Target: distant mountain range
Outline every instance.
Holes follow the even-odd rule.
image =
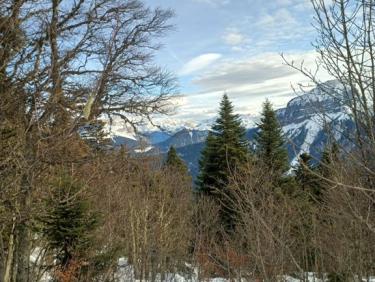
[[[306,93],[299,95],[290,101],[285,108],[278,109],[276,112],[284,133],[290,161],[292,165],[296,164],[298,155],[304,152],[310,153],[314,158],[318,159],[329,138],[332,138],[344,146],[349,146],[347,137],[353,130],[354,126],[347,109],[342,103],[342,97],[336,96],[344,92],[343,86],[336,81],[329,81]],[[215,120],[213,119],[197,124],[190,123],[186,124],[179,124],[172,120],[171,122],[165,121],[166,130],[145,128],[140,130],[140,134],[136,135],[125,131],[119,132],[115,132],[113,139],[115,146],[125,145],[130,148],[139,153],[145,152],[155,154],[159,153],[163,154],[167,152],[170,146],[174,146],[181,157],[188,165],[193,176],[196,176],[198,172],[198,163],[209,129]],[[247,130],[247,137],[251,142],[258,129],[255,122],[260,118],[248,114],[248,116],[241,116],[244,126]],[[327,94],[327,89],[333,89],[333,91]]]

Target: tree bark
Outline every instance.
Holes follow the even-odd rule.
[[[22,193],[21,204],[20,206],[22,211],[22,217],[18,225],[17,236],[17,255],[18,253],[17,262],[17,277],[16,282],[29,282],[29,271],[30,249],[30,234],[28,226],[28,220],[27,216],[30,200],[30,186],[28,182],[28,177],[25,171],[22,180],[22,185],[21,189]]]
[[[11,272],[13,264],[14,248],[15,247],[14,245],[15,229],[16,219],[15,216],[13,219],[13,223],[11,232],[9,237],[8,248],[8,252],[5,269],[4,274],[4,282],[10,282],[11,280]]]
[[[20,214],[16,226],[16,234],[17,238],[16,245],[16,255],[17,253],[16,266],[17,271],[16,276],[16,282],[29,282],[29,269],[31,240],[30,236],[29,223],[31,216],[31,193],[32,189],[31,180],[33,176],[33,170],[29,168],[35,163],[36,157],[34,153],[34,145],[32,141],[31,132],[28,133],[24,140],[23,155],[25,160],[23,166],[20,185],[20,192],[18,208]]]

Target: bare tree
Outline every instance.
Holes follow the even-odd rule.
[[[339,159],[327,165],[322,162],[321,166],[331,171],[329,177],[318,172],[312,172],[324,182],[327,190],[320,217],[321,221],[317,227],[319,236],[316,240],[317,246],[322,252],[322,266],[328,271],[340,271],[348,277],[352,277],[356,275],[366,277],[374,271],[367,263],[374,260],[368,252],[371,248],[368,244],[373,240],[373,225],[375,197],[374,190],[374,175],[375,171],[374,160],[375,153],[374,148],[375,83],[374,22],[375,2],[371,0],[335,0],[331,1],[317,0],[311,0],[315,16],[314,26],[318,34],[314,46],[319,56],[317,62],[317,71],[312,71],[301,65],[285,60],[287,64],[303,73],[315,84],[319,86],[323,94],[329,95],[346,108],[354,123],[354,130],[345,136],[352,146],[348,152],[344,150]],[[323,84],[318,75],[320,67],[325,70],[343,86],[338,88],[329,84]],[[353,241],[358,243],[353,250]],[[337,240],[331,239],[334,233]],[[341,259],[331,260],[336,257]]]
[[[99,231],[98,236],[102,252],[116,250],[111,260],[114,264],[107,274],[107,278],[121,273],[129,280],[155,281],[158,277],[163,281],[174,281],[174,275],[178,273],[189,275],[189,270],[185,264],[191,261],[189,251],[193,234],[191,217],[192,213],[191,180],[181,173],[160,166],[160,160],[152,158],[133,159],[128,155],[114,154],[110,156],[104,156],[98,175],[91,180],[94,191],[94,203],[101,211],[105,222]],[[117,266],[119,258],[127,258],[128,265]],[[132,266],[133,271],[126,272],[126,267]],[[111,177],[107,178],[109,172]]]
[[[373,171],[372,148],[375,141],[374,128],[375,105],[374,101],[375,81],[375,52],[373,47],[375,36],[373,23],[374,19],[375,3],[371,0],[336,0],[332,1],[316,0],[311,0],[315,12],[314,25],[318,35],[314,45],[319,56],[317,62],[317,68],[314,72],[303,65],[298,65],[294,62],[284,61],[290,66],[300,71],[319,87],[324,94],[332,96],[337,102],[346,107],[355,124],[355,130],[352,135],[345,136],[361,154],[351,156],[353,162],[360,163],[369,174],[373,176]],[[337,88],[327,84],[323,84],[318,75],[320,68],[324,69],[335,79],[341,83],[343,87]]]
[[[28,281],[30,249],[30,211],[34,176],[45,167],[57,163],[77,162],[83,159],[82,154],[76,154],[77,146],[71,146],[77,138],[77,129],[83,124],[104,115],[111,117],[115,115],[136,126],[133,116],[143,119],[150,119],[154,113],[166,113],[170,94],[175,92],[174,78],[153,63],[153,54],[161,46],[156,42],[172,27],[167,23],[173,13],[169,10],[147,8],[142,2],[137,0],[115,1],[111,0],[89,1],[84,0],[68,1],[0,0],[0,97],[1,163],[0,170],[2,175],[15,164],[18,170],[13,169],[14,178],[10,182],[2,183],[2,191],[12,191],[14,198],[9,198],[7,193],[2,194],[1,203],[15,220],[15,274],[18,281]],[[6,150],[13,135],[17,136],[17,142],[12,144],[13,150]],[[13,249],[5,246],[3,256],[12,257],[9,252]],[[11,222],[7,222],[5,230],[10,230]],[[6,235],[0,238],[6,241],[11,238]]]

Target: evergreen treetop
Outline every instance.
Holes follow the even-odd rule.
[[[312,164],[312,157],[307,153],[302,153],[299,157],[299,163],[295,171],[296,180],[300,188],[304,192],[308,193],[310,199],[314,201],[321,199],[322,194],[321,183],[320,178],[316,175],[317,171],[316,167]]]
[[[76,257],[85,252],[90,243],[90,235],[97,225],[97,216],[90,211],[89,203],[87,199],[82,195],[83,185],[76,181],[67,175],[63,175],[53,183],[52,192],[49,199],[46,199],[46,214],[42,216],[40,220],[42,224],[42,234],[47,240],[50,249],[54,251],[57,264],[64,268],[68,267],[72,260]]]
[[[326,145],[323,152],[322,153],[321,159],[317,167],[317,173],[319,174],[319,178],[320,194],[322,194],[332,185],[330,181],[334,176],[334,166],[339,160],[339,148],[336,142]]]
[[[326,146],[323,151],[320,162],[318,167],[319,171],[323,177],[328,178],[332,177],[332,165],[336,162],[338,161],[339,148],[337,144],[337,143],[334,142],[330,145],[326,145]]]
[[[282,130],[278,120],[275,112],[272,107],[271,102],[267,100],[263,105],[262,117],[260,123],[258,124],[259,130],[255,137],[256,145],[256,150],[259,160],[263,162],[266,166],[271,171],[277,175],[281,175],[285,173],[289,169],[288,156],[287,149],[286,151]]]
[[[241,125],[241,121],[238,114],[234,114],[233,105],[226,94],[224,94],[220,104],[219,116],[208,135],[206,141],[206,145],[202,153],[199,165],[200,165],[200,172],[197,183],[200,191],[210,194],[214,189],[224,189],[228,181],[229,177],[236,169],[240,165],[246,161],[249,153],[245,128]]]
[[[179,171],[184,174],[188,174],[188,169],[184,161],[179,157],[175,148],[173,147],[175,146],[171,146],[167,154],[167,156],[164,165],[169,168],[175,169]]]

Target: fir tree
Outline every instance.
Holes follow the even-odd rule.
[[[201,157],[199,161],[199,174],[197,180],[198,191],[208,195],[212,193],[219,183],[221,183],[222,174],[219,170],[219,162],[218,164],[219,158],[217,154],[218,148],[219,148],[217,140],[211,131],[207,135],[205,147],[201,153]]]
[[[281,127],[278,120],[275,112],[272,107],[272,104],[267,100],[263,105],[262,117],[259,125],[259,130],[255,137],[256,145],[256,152],[258,157],[260,161],[264,163],[269,170],[273,172],[276,176],[280,177],[287,171],[289,167],[287,150],[286,149]]]
[[[168,168],[177,170],[183,174],[188,174],[188,169],[184,161],[179,157],[175,148],[173,147],[175,146],[171,146],[169,150],[165,161],[164,166]]]
[[[320,173],[323,178],[328,178],[332,177],[333,173],[333,170],[332,165],[336,162],[338,161],[339,148],[337,144],[335,142],[331,144],[333,145],[328,145],[324,148],[318,168],[318,169]]]
[[[232,196],[230,192],[227,188],[230,176],[241,166],[246,162],[249,154],[248,145],[245,135],[245,130],[241,125],[241,121],[238,115],[233,113],[233,106],[225,93],[220,104],[219,116],[208,135],[205,148],[203,150],[200,162],[200,173],[197,182],[199,191],[216,199],[221,206],[220,215],[223,226],[228,231],[232,231],[235,224],[235,215],[230,207],[231,202],[228,199]]]
[[[319,182],[320,195],[323,199],[323,195],[326,190],[331,186],[331,182],[329,181],[334,175],[334,164],[338,162],[338,158],[339,150],[338,146],[336,143],[332,143],[332,145],[326,145],[322,154],[320,162],[317,167],[317,172],[319,175],[318,184]]]
[[[314,201],[321,199],[321,187],[319,179],[317,175],[316,167],[312,163],[312,157],[307,153],[302,153],[299,158],[299,163],[296,170],[295,169],[295,174],[296,180],[299,186],[304,192],[308,193],[310,199]]]
[[[72,263],[77,263],[77,260],[82,259],[83,255],[90,244],[90,235],[96,225],[97,219],[89,210],[88,202],[82,194],[83,185],[75,181],[69,176],[64,175],[53,184],[51,197],[46,200],[46,213],[41,219],[42,226],[41,230],[48,243],[49,247],[54,253],[59,271],[68,271]]]
[[[233,113],[233,106],[226,94],[224,94],[220,105],[219,116],[208,135],[206,141],[206,145],[202,153],[199,165],[200,165],[200,172],[197,183],[200,191],[206,194],[212,194],[215,189],[223,190],[228,183],[229,177],[238,167],[246,161],[249,153],[247,139],[246,141],[245,130],[241,125],[241,121],[238,115]]]
[[[93,149],[97,151],[101,151],[107,149],[111,145],[111,141],[109,135],[106,131],[105,128],[105,124],[103,121],[99,120],[94,120],[89,123],[85,124],[85,125],[80,127],[79,132],[80,135],[83,140]]]

